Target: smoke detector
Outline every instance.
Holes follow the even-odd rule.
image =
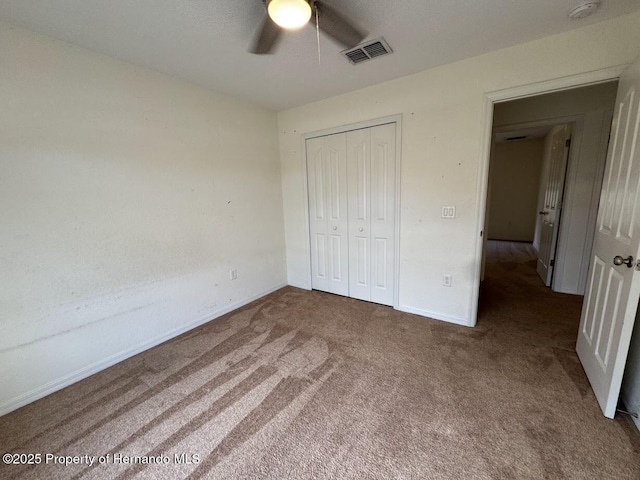
[[[576,6],[568,12],[568,17],[573,20],[579,20],[587,17],[596,12],[600,5],[600,0],[586,0]]]

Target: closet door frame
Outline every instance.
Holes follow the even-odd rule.
[[[394,259],[394,281],[393,308],[398,310],[399,302],[400,245],[401,207],[400,203],[401,193],[401,128],[402,114],[394,115],[321,130],[307,133],[302,135],[301,140],[302,144],[301,149],[302,154],[304,202],[305,206],[305,232],[306,238],[305,253],[307,260],[307,289],[312,290],[311,247],[309,197],[306,142],[308,139],[330,135],[389,124],[395,124],[396,144],[395,189],[395,221],[394,230],[395,236]]]

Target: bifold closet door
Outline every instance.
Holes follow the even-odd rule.
[[[307,159],[311,253],[312,288],[349,297],[348,268],[348,246],[346,141],[346,134],[342,133],[306,140]]]
[[[348,221],[349,237],[349,293],[351,297],[392,306],[394,298],[395,208],[396,135],[395,124],[388,124],[369,128],[347,132]]]

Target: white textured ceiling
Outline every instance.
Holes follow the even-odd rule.
[[[248,54],[247,48],[263,16],[264,8],[259,0],[1,0],[0,7],[1,20],[204,86],[226,94],[237,96],[271,109],[279,110],[311,102],[417,72],[428,68],[590,24],[640,9],[640,0],[604,0],[597,14],[580,21],[570,21],[566,13],[580,0],[323,0],[348,16],[369,33],[369,40],[383,35],[395,53],[352,67],[340,53],[341,48],[327,37],[321,37],[322,64],[318,65],[315,31],[309,26],[298,32],[287,32],[274,55],[259,56]]]

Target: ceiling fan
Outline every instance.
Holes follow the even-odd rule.
[[[273,52],[284,30],[296,30],[310,23],[345,47],[350,48],[356,46],[366,37],[366,33],[358,28],[349,20],[333,8],[318,0],[261,0],[268,12],[249,50],[253,54],[268,54]]]

